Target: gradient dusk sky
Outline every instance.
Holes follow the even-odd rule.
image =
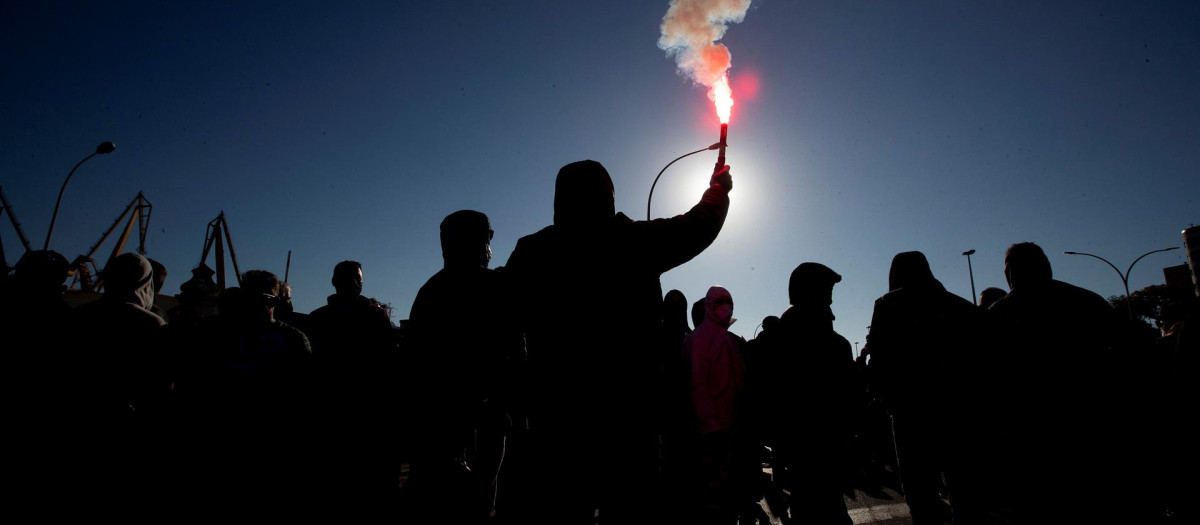
[[[395,306],[395,320],[405,319],[418,288],[441,267],[438,224],[455,209],[476,209],[490,216],[495,232],[492,267],[503,265],[518,239],[551,223],[554,174],[565,163],[587,158],[602,162],[615,178],[617,209],[642,220],[652,178],[672,157],[717,142],[718,126],[710,102],[656,45],[666,0],[578,1],[248,2],[7,2],[0,11],[0,182],[33,245],[41,247],[59,188],[71,167],[104,140],[118,144],[114,154],[92,159],[74,174],[50,245],[70,259],[86,251],[140,190],[154,205],[146,253],[170,269],[165,292],[173,294],[199,261],[206,222],[225,211],[242,269],[267,269],[282,276],[289,249],[296,310],[306,312],[324,304],[334,263],[349,258],[364,263],[365,293]],[[1124,293],[1116,273],[1095,259],[1062,255],[1067,250],[1096,253],[1123,267],[1149,250],[1182,245],[1180,231],[1200,218],[1200,1],[825,1],[755,0],[744,20],[726,33],[735,100],[727,153],[735,183],[726,229],[704,254],[663,276],[663,290],[678,288],[694,301],[713,283],[728,287],[736,302],[734,331],[750,338],[762,317],[785,310],[788,273],[804,260],[825,263],[845,277],[834,293],[835,328],[851,341],[864,341],[874,299],[887,291],[888,266],[897,251],[921,250],[950,292],[971,296],[965,250],[972,249],[976,289],[1004,285],[1002,253],[1012,242],[1037,241],[1050,257],[1056,277],[1107,296]],[[712,151],[678,162],[655,189],[654,215],[680,214],[698,200],[716,157]],[[1131,274],[1132,289],[1163,282],[1161,268],[1186,262],[1183,249],[1144,258]],[[10,265],[20,255],[20,246],[6,217],[0,231]]]

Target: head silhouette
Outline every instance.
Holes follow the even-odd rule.
[[[241,298],[243,302],[244,313],[248,319],[274,321],[274,310],[279,304],[278,292],[279,286],[279,279],[271,272],[260,270],[250,270],[243,274],[241,282]]]
[[[1053,278],[1051,266],[1043,250],[1037,245],[1031,242],[1021,242],[1009,247],[1005,255],[1005,274],[1010,290],[1015,290],[1019,287],[1037,287],[1050,282]]]
[[[999,288],[993,287],[988,287],[981,291],[979,295],[979,308],[986,310],[993,304],[1007,295],[1007,292]]]
[[[236,286],[223,289],[217,294],[216,299],[217,309],[220,316],[232,319],[239,319],[244,317],[245,303],[243,298],[244,294],[241,288]]]
[[[898,253],[893,259],[889,274],[889,291],[910,287],[921,287],[936,282],[926,258],[922,252],[916,251]]]
[[[774,315],[771,315],[764,317],[761,323],[761,329],[762,333],[772,332],[776,330],[779,326],[781,321],[780,317]]]
[[[335,265],[332,280],[337,295],[359,296],[363,288],[363,274],[361,264],[355,261],[349,260],[345,260]]]
[[[698,328],[702,323],[705,317],[705,298],[701,298],[692,304],[690,316],[693,323],[693,327]]]
[[[615,215],[614,190],[611,178],[606,170],[600,163],[590,160],[585,160],[572,163],[562,167],[558,173],[556,181],[554,205],[554,224],[566,226],[591,223]]]
[[[672,327],[687,327],[688,305],[686,298],[682,292],[673,288],[665,294],[663,302],[662,319],[665,324]]]
[[[788,287],[789,301],[793,306],[812,306],[819,307],[832,305],[832,291],[835,284],[841,281],[842,277],[823,264],[812,262],[806,262],[797,266],[791,274]]]
[[[63,255],[51,250],[32,250],[26,252],[19,260],[14,268],[13,279],[17,286],[31,293],[38,294],[54,295],[61,294],[64,281],[68,275],[70,265]]]
[[[493,233],[487,215],[473,210],[460,210],[445,217],[440,226],[440,238],[445,267],[487,267],[491,257],[490,243]]]
[[[205,264],[202,263],[192,270],[192,278],[180,285],[180,300],[189,300],[200,297],[217,297],[220,291],[213,279],[215,272]]]

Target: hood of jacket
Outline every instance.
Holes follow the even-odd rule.
[[[585,160],[569,164],[561,168],[557,175],[554,202],[554,225],[569,226],[593,223],[615,215],[614,188],[611,178],[605,168],[598,162],[591,160]]]
[[[126,253],[118,256],[108,263],[103,272],[105,292],[105,297],[110,299],[137,305],[147,310],[153,306],[155,297],[153,286],[153,270],[149,261],[144,257],[135,253]]]
[[[927,260],[923,253],[918,251],[898,253],[893,259],[889,274],[889,291],[894,291],[903,288],[919,288],[935,286],[940,287],[940,282],[933,276]]]

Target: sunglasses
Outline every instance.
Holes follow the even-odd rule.
[[[282,301],[278,296],[270,294],[263,293],[259,299],[263,305],[273,308],[278,306]]]

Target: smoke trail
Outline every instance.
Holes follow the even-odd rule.
[[[729,23],[741,23],[752,0],[671,0],[669,8],[663,19],[658,46],[676,59],[679,70],[695,82],[710,87],[710,98],[714,97],[711,91],[712,86],[724,77],[731,64],[731,56],[727,46],[715,42],[725,34]]]

